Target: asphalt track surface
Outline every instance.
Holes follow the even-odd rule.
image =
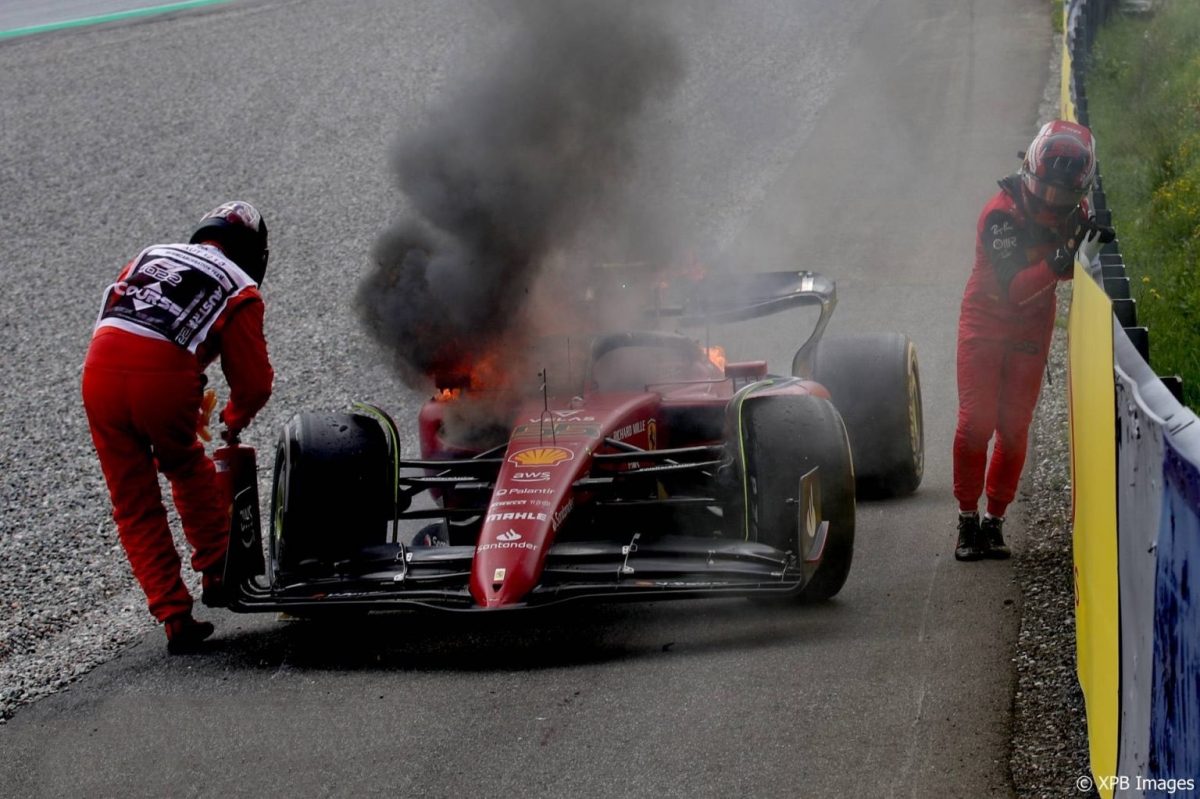
[[[1008,740],[1019,595],[1008,563],[955,564],[949,455],[955,404],[953,345],[959,298],[971,263],[975,214],[1033,132],[1049,59],[1049,14],[1041,0],[801,1],[695,5],[678,14],[690,70],[671,111],[679,121],[680,207],[708,215],[711,240],[752,270],[808,266],[835,276],[841,300],[831,332],[898,330],[914,338],[921,356],[928,469],[915,497],[860,505],[854,570],[842,594],[824,606],[794,609],[730,601],[598,607],[542,616],[386,617],[324,625],[215,613],[219,636],[207,657],[168,658],[156,633],[63,692],[21,710],[0,732],[0,783],[6,796],[652,796],[1009,797]],[[273,270],[266,286],[269,340],[278,375],[276,394],[249,437],[264,457],[280,424],[300,408],[342,407],[352,397],[377,402],[409,420],[418,403],[392,376],[354,321],[350,300],[375,238],[401,211],[388,171],[387,148],[401,131],[415,124],[495,23],[495,5],[267,0],[90,29],[45,34],[0,43],[0,90],[5,149],[2,261],[32,272],[54,266],[58,291],[5,293],[0,310],[21,332],[0,373],[7,386],[22,380],[21,341],[31,334],[57,340],[63,363],[44,367],[54,396],[71,394],[99,292],[122,261],[149,241],[186,231],[200,209],[235,193],[259,203],[273,226]],[[762,354],[784,369],[797,342],[794,328],[783,322],[729,338],[731,356]],[[87,447],[81,412],[64,403],[62,429],[76,451]],[[87,475],[96,519],[107,512],[94,475]]]

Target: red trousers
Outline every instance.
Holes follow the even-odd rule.
[[[134,574],[147,597],[150,613],[160,621],[191,610],[193,600],[181,577],[180,564],[160,492],[157,474],[159,470],[167,477],[186,538],[193,549],[192,567],[199,572],[220,568],[226,552],[229,524],[227,512],[219,498],[215,469],[196,433],[202,392],[201,374],[194,356],[171,343],[149,339],[121,331],[108,331],[93,340],[83,371],[82,394],[89,425],[113,505],[113,516]]]
[[[1053,328],[1048,326],[1044,335],[1033,330],[1033,338],[992,338],[968,335],[960,337],[957,355],[959,402],[957,427],[953,445],[953,480],[954,494],[961,510],[975,510],[986,487],[987,512],[1002,517],[1015,495],[1026,457],[1028,432],[1033,416],[1048,355],[1049,341]],[[987,448],[994,435],[995,441],[989,465]]]

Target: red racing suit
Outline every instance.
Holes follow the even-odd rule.
[[[1027,439],[1048,355],[1056,311],[1055,283],[1072,275],[1057,276],[1049,264],[1058,248],[1065,245],[1087,213],[1086,203],[1078,206],[1053,229],[1035,223],[1025,207],[1019,178],[1011,176],[999,181],[1001,188],[984,207],[977,222],[975,263],[962,299],[958,332],[957,371],[959,406],[953,449],[953,487],[961,511],[977,510],[980,496],[986,492],[988,513],[1001,517],[1014,497],[1026,456]],[[995,441],[989,465],[987,448],[994,435]]]
[[[151,246],[127,264],[106,292],[83,369],[82,394],[92,436],[112,501],[114,520],[135,576],[147,596],[150,613],[161,621],[191,611],[192,599],[184,583],[158,484],[157,471],[167,476],[186,537],[193,550],[192,567],[201,573],[221,569],[227,547],[228,509],[219,502],[215,468],[197,435],[205,369],[218,356],[232,394],[220,417],[232,432],[245,428],[270,397],[273,375],[263,332],[264,304],[255,282],[217,248],[208,245],[170,244]]]

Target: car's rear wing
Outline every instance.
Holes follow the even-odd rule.
[[[798,349],[793,359],[792,375],[806,378],[811,376],[811,356],[825,329],[837,303],[836,284],[826,276],[812,271],[773,271],[754,273],[711,273],[699,278],[670,282],[665,284],[652,312],[657,317],[674,319],[680,326],[700,326],[749,320],[800,307],[815,306],[820,307],[820,314],[809,336]]]

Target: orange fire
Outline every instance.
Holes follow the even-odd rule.
[[[675,271],[682,278],[693,281],[698,281],[704,279],[708,271],[706,265],[699,259],[695,253],[689,252],[685,257],[684,263]]]
[[[710,361],[719,368],[723,370],[727,362],[726,354],[724,348],[720,346],[712,346],[705,349],[706,353]]]
[[[505,360],[502,346],[496,350],[485,353],[471,366],[469,374],[469,386],[472,391],[478,391],[500,389],[507,388],[513,379],[509,365]]]
[[[465,393],[502,392],[512,387],[514,376],[511,356],[506,358],[504,349],[505,345],[501,344],[491,351],[482,353],[472,361],[459,364],[456,368],[448,370],[436,378],[441,384],[449,387],[439,387],[434,399],[440,402],[449,402],[460,398]]]

